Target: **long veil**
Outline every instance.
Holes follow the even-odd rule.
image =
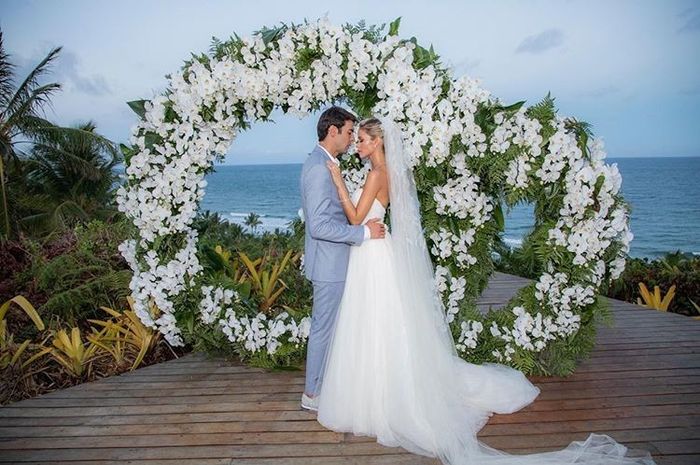
[[[472,365],[458,358],[442,305],[434,286],[433,268],[421,223],[420,207],[412,171],[404,146],[401,130],[389,119],[381,118],[389,181],[391,230],[398,287],[404,319],[404,328],[411,343],[411,360],[408,367],[398,367],[378,376],[386,376],[389,389],[386,424],[390,425],[393,435],[401,446],[412,452],[439,457],[443,462],[454,465],[523,465],[568,464],[625,465],[654,463],[647,452],[629,450],[606,435],[591,434],[586,441],[574,442],[561,451],[522,455],[512,455],[492,448],[477,440],[477,432],[484,426],[492,412],[508,413],[519,409],[533,400],[539,392],[520,372],[500,365]]]

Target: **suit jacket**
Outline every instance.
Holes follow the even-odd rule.
[[[305,221],[305,246],[304,267],[306,277],[312,281],[339,282],[345,281],[351,245],[360,245],[364,239],[364,225],[350,225],[343,211],[338,193],[326,164],[330,158],[318,144],[308,157],[302,169],[301,178],[301,193],[302,205]]]

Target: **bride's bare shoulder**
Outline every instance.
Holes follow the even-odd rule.
[[[385,165],[380,167],[374,168],[370,170],[367,176],[367,181],[371,178],[377,180],[375,181],[384,182],[388,179],[387,177],[387,173]]]

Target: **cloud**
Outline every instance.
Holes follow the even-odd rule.
[[[95,74],[88,76],[80,72],[80,64],[78,56],[70,51],[63,49],[59,55],[56,66],[56,71],[58,75],[63,77],[66,81],[70,82],[77,91],[87,94],[97,96],[112,93],[105,78],[101,75]]]
[[[692,32],[700,30],[700,10],[690,8],[685,10],[678,15],[684,22],[683,26],[680,27],[677,32],[680,33],[688,32]]]
[[[526,37],[519,45],[516,50],[516,53],[522,53],[526,52],[531,53],[538,54],[557,47],[563,44],[564,39],[564,35],[562,31],[558,29],[549,29],[537,34]]]
[[[61,84],[64,89],[74,90],[80,93],[96,96],[111,94],[111,90],[107,81],[102,75],[98,74],[87,75],[80,71],[80,60],[76,54],[63,48],[50,67],[50,72],[45,75],[41,82],[57,82]],[[10,56],[10,61],[16,65],[15,72],[15,77],[17,84],[27,76],[35,66],[43,60],[48,52],[54,46],[47,46],[44,52],[37,52],[30,58],[26,58],[16,55]]]

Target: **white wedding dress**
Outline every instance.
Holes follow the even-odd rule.
[[[408,307],[404,304],[396,281],[398,274],[394,266],[392,237],[388,232],[385,239],[367,241],[361,246],[351,248],[346,285],[329,351],[319,404],[319,421],[330,429],[377,437],[379,443],[389,446],[400,446],[403,442],[395,435],[407,433],[394,429],[387,419],[400,415],[417,429],[410,434],[426,438],[427,432],[419,429],[428,426],[414,421],[420,417],[422,407],[410,386],[421,381],[411,368],[415,347],[409,336],[417,328],[407,328],[414,320],[404,314]],[[519,371],[500,365],[472,365],[451,354],[463,380],[452,388],[463,390],[462,397],[469,414],[465,419],[474,435],[485,424],[492,412],[513,413],[531,402],[540,392]],[[376,218],[384,220],[385,209],[376,198],[365,220]],[[353,196],[353,203],[357,203],[361,194],[359,189]],[[425,455],[426,450],[415,450]]]
[[[331,430],[376,437],[378,442],[387,446],[398,446],[415,453],[439,458],[445,463],[454,465],[633,464],[653,464],[648,453],[633,454],[608,436],[593,434],[584,442],[574,442],[564,450],[528,455],[513,455],[491,448],[477,440],[477,433],[485,424],[492,413],[512,413],[531,403],[540,392],[519,371],[497,364],[473,365],[459,358],[432,283],[432,267],[422,231],[417,198],[410,168],[406,165],[399,134],[392,124],[383,121],[385,150],[389,175],[392,233],[382,240],[371,240],[351,249],[345,288],[325,362],[319,402],[318,421]],[[384,218],[386,210],[376,198],[365,219]],[[362,191],[356,191],[351,200],[357,204]]]

